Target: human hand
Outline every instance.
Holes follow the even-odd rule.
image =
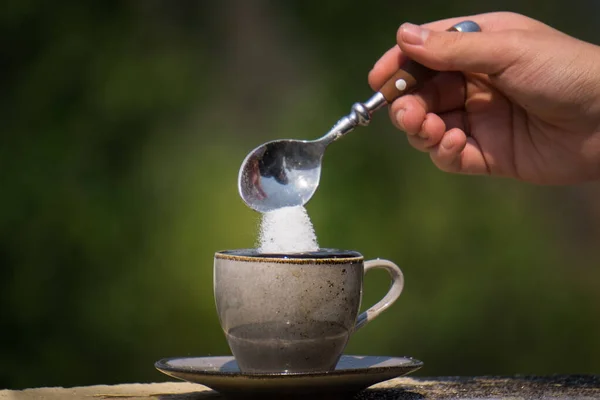
[[[369,73],[369,84],[377,91],[408,57],[428,67],[442,72],[416,92],[398,99],[389,107],[392,123],[407,133],[410,144],[418,150],[428,152],[434,164],[443,171],[472,174],[484,174],[509,177],[540,184],[565,184],[600,179],[600,47],[575,39],[540,22],[518,14],[502,12],[450,19],[417,26],[404,23],[398,30],[397,45],[386,52]],[[446,28],[465,20],[472,20],[480,25],[482,33],[445,32]]]

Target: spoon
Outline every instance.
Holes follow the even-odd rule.
[[[256,148],[248,154],[242,163],[238,178],[238,188],[241,197],[250,208],[263,213],[284,207],[305,205],[310,199],[319,185],[323,155],[328,145],[350,132],[358,125],[367,126],[374,112],[404,95],[411,93],[435,76],[437,72],[408,59],[393,76],[369,99],[363,103],[355,103],[351,109],[351,113],[338,121],[327,134],[316,140],[295,140],[287,139],[268,142]],[[448,31],[469,32],[477,32],[481,29],[475,22],[465,21],[451,27]]]

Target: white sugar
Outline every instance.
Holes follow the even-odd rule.
[[[318,250],[317,239],[310,219],[306,210],[303,206],[297,206],[293,207],[286,207],[274,210],[263,214],[260,226],[258,249],[259,253],[294,253],[314,251]]]

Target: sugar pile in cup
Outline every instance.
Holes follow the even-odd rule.
[[[284,207],[262,214],[259,236],[259,240],[257,245],[259,253],[295,253],[315,251],[319,249],[315,232],[311,221],[306,209],[302,206],[296,206],[292,207]]]

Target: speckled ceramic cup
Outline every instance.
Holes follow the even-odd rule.
[[[352,333],[372,320],[397,300],[403,290],[404,280],[400,268],[390,261],[380,259],[364,262],[362,254],[356,252],[325,249],[317,252],[296,254],[260,254],[253,250],[231,250],[216,253],[214,265],[214,291],[218,316],[231,350],[242,372],[246,373],[317,372],[333,370],[337,363]],[[387,294],[379,302],[362,314],[358,315],[362,297],[363,277],[367,270],[381,268],[389,273],[392,284]]]

